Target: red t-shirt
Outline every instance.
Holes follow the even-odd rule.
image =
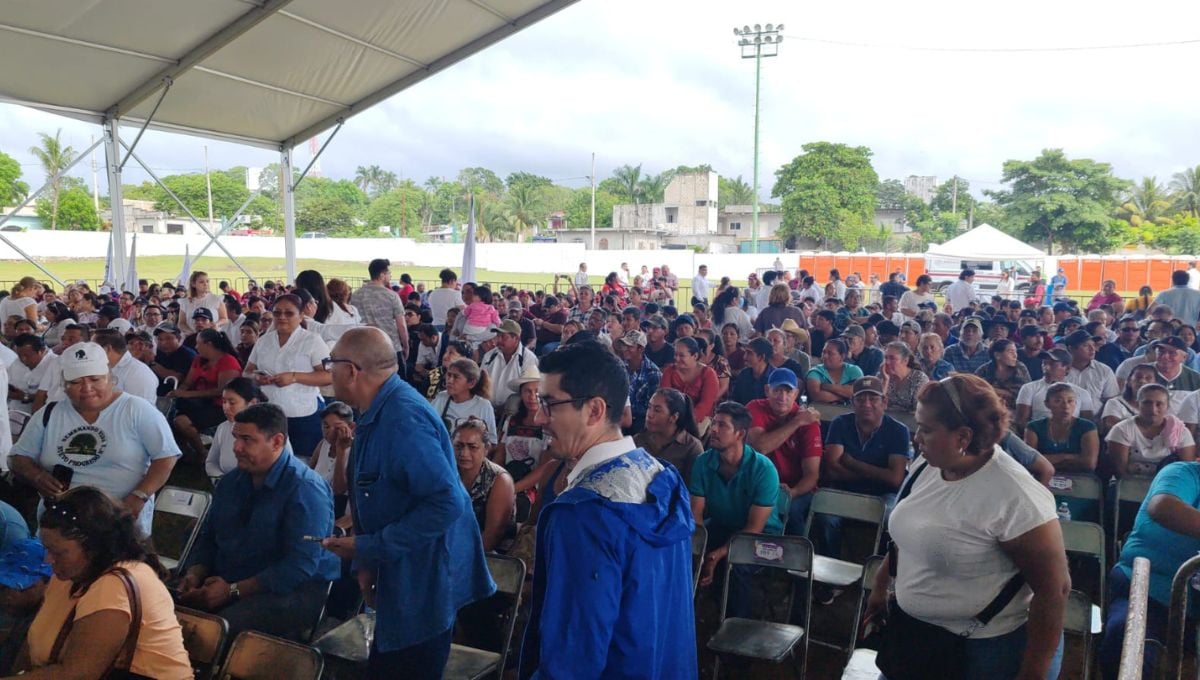
[[[797,484],[803,477],[802,460],[810,458],[819,458],[822,454],[822,441],[819,421],[798,428],[776,451],[763,452],[775,465],[779,474],[780,482],[789,486]],[[775,416],[767,399],[757,399],[749,402],[747,408],[752,418],[752,427],[760,427],[768,431],[775,429],[780,422],[799,410],[800,406],[795,404],[787,416]]]
[[[194,376],[194,381],[192,385],[192,390],[206,390],[216,388],[219,384],[219,373],[231,371],[240,373],[242,368],[237,358],[233,355],[225,354],[216,363],[205,363],[199,355],[195,357],[189,370],[189,375]],[[214,399],[218,406],[222,403],[219,396]]]

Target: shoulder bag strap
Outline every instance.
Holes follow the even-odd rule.
[[[129,671],[139,636],[142,619],[141,606],[138,587],[131,574],[124,567],[117,567],[105,573],[118,577],[124,585],[130,605],[130,627],[122,647],[108,670]],[[53,644],[49,658],[49,664],[58,663],[65,643],[71,632],[75,621],[76,607],[73,606],[62,626]]]

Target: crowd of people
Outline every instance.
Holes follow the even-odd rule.
[[[325,606],[330,582],[349,581],[378,616],[369,673],[380,678],[402,663],[420,677],[441,677],[459,608],[493,594],[485,553],[519,556],[532,574],[532,597],[519,657],[519,677],[598,677],[627,674],[654,658],[657,677],[696,677],[690,538],[696,523],[709,530],[698,585],[717,592],[731,537],[740,532],[808,535],[822,554],[839,555],[843,530],[834,517],[808,516],[817,489],[832,489],[882,498],[893,544],[867,613],[883,618],[890,585],[902,616],[968,635],[967,668],[1008,664],[996,677],[1057,677],[1068,579],[1059,518],[1101,518],[1104,510],[1053,493],[1060,474],[1093,474],[1102,481],[1153,479],[1152,491],[1113,570],[1103,654],[1118,653],[1133,557],[1151,558],[1151,634],[1165,626],[1170,580],[1180,563],[1200,550],[1200,474],[1195,442],[1200,421],[1200,296],[1183,270],[1156,299],[1124,302],[1109,283],[1084,307],[1062,296],[1062,286],[980,295],[968,270],[938,299],[926,274],[910,289],[898,273],[881,282],[852,273],[773,270],[750,274],[743,288],[700,267],[685,290],[667,265],[611,272],[594,288],[585,265],[538,291],[466,281],[447,268],[429,288],[377,258],[359,287],[306,270],[292,284],[250,282],[244,293],[197,270],[184,285],[140,283],[138,291],[93,291],[82,281],[58,292],[27,276],[1,300],[0,372],[7,394],[0,451],[12,478],[0,509],[11,532],[0,539],[0,588],[29,594],[0,604],[22,622],[14,651],[0,646],[0,675],[26,669],[33,675],[118,667],[152,677],[183,677],[187,660],[169,607],[177,603],[221,614],[231,627],[302,639]],[[154,555],[153,502],[178,465],[195,466],[214,484],[212,506],[186,562],[168,574]],[[730,573],[730,616],[749,611],[751,572],[739,566]],[[140,615],[142,636],[127,659],[125,634]],[[984,627],[969,624],[991,602],[1000,606]],[[992,602],[1018,574],[1025,585]]]

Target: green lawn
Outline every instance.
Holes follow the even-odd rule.
[[[67,282],[80,279],[98,283],[104,275],[104,258],[49,260],[40,263],[60,279]],[[367,260],[360,263],[350,262],[302,259],[297,262],[298,271],[313,269],[320,271],[326,278],[343,278],[355,283],[367,276]],[[137,272],[139,277],[155,281],[173,280],[180,272],[183,258],[174,256],[138,257]],[[230,280],[237,286],[244,286],[246,276],[227,257],[201,257],[191,269],[206,271],[215,283],[222,279]],[[496,272],[477,269],[477,279],[487,282],[547,286],[553,281],[553,274],[514,273]],[[244,258],[239,261],[259,282],[282,279],[285,275],[285,261],[280,258]],[[7,287],[24,276],[45,277],[36,267],[26,261],[2,261],[0,265],[0,283]],[[397,280],[401,273],[409,273],[415,281],[435,282],[441,268],[427,267],[394,267],[393,278]],[[593,277],[593,283],[602,283],[602,277]]]

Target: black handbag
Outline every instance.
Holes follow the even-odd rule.
[[[922,680],[933,678],[940,680],[963,680],[965,665],[966,641],[975,630],[986,625],[1008,605],[1025,584],[1024,576],[1019,571],[1005,585],[1000,592],[973,620],[967,630],[957,633],[913,617],[902,610],[894,598],[890,600],[880,636],[876,665],[888,680]],[[913,485],[929,463],[922,463],[907,480],[898,496],[897,505],[910,493]],[[898,551],[893,541],[889,546],[889,572],[895,577]]]

